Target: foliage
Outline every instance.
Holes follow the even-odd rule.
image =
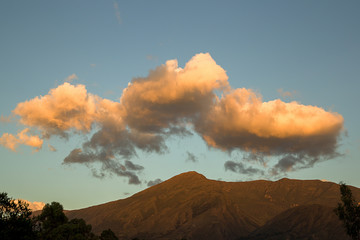
[[[63,207],[60,203],[56,202],[52,202],[51,204],[46,204],[43,209],[42,213],[38,216],[39,234],[40,239],[45,240],[88,240],[97,239],[97,237],[91,232],[92,226],[87,224],[83,219],[73,219],[69,221],[68,220],[64,213]]]
[[[5,240],[10,240],[14,239],[21,240],[28,240],[35,239],[36,236],[33,230],[33,224],[30,218],[32,213],[27,204],[18,199],[17,203],[14,199],[8,197],[6,193],[0,193],[0,239]]]
[[[85,220],[76,218],[69,221],[64,213],[63,206],[57,202],[53,202],[44,206],[41,214],[37,217],[32,219],[31,216],[32,213],[27,204],[19,200],[18,202],[8,197],[6,193],[0,193],[0,240],[97,240],[100,238],[91,232],[92,228],[91,224],[86,224]],[[100,237],[101,240],[118,240],[115,234],[109,229],[103,231]]]
[[[95,235],[91,232],[91,225],[87,225],[85,221],[82,219],[73,219],[68,222],[61,225],[60,225],[51,231],[48,235],[48,239],[61,240],[88,240],[97,239]]]
[[[52,202],[51,204],[46,204],[43,209],[41,214],[38,217],[38,219],[41,223],[41,228],[44,232],[48,232],[67,222],[68,220],[63,211],[63,207],[60,203],[56,202]]]
[[[338,203],[338,207],[335,210],[335,212],[338,216],[341,221],[343,221],[345,227],[348,235],[353,239],[356,240],[360,240],[360,206],[355,200],[350,189],[346,184],[342,183],[340,183],[340,187],[341,199],[342,203]]]
[[[114,233],[111,229],[107,229],[109,230],[105,230],[101,233],[100,238],[100,240],[118,240],[118,239]]]

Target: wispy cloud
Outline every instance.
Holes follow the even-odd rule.
[[[281,88],[277,90],[280,96],[284,98],[294,98],[298,93],[295,91],[285,91]]]
[[[224,167],[227,172],[228,170],[234,172],[241,174],[248,175],[256,175],[254,174],[260,175],[264,175],[264,171],[253,167],[251,166],[248,167],[243,164],[242,162],[238,162],[232,161],[228,160],[230,161],[225,162]]]
[[[8,123],[12,122],[13,118],[13,116],[9,115],[11,116],[6,116],[0,115],[0,122],[4,123]]]
[[[149,181],[147,184],[148,187],[150,187],[158,184],[164,181],[160,180],[162,179],[157,178],[157,179]]]
[[[70,75],[64,79],[64,82],[70,82],[70,83],[74,81],[74,80],[78,80],[78,77],[75,73]]]
[[[124,90],[119,101],[113,101],[87,92],[86,87],[80,84],[76,85],[66,82],[56,88],[50,90],[48,94],[18,104],[12,112],[20,118],[20,123],[40,133],[32,138],[37,144],[31,144],[26,140],[13,140],[21,138],[5,133],[1,139],[1,144],[13,150],[17,144],[25,144],[37,147],[41,146],[43,140],[56,135],[66,139],[74,134],[94,134],[78,148],[74,149],[64,160],[64,164],[83,164],[89,166],[95,177],[104,177],[108,174],[127,177],[130,184],[141,184],[138,173],[143,171],[143,167],[132,162],[138,151],[153,152],[160,154],[168,152],[167,139],[171,136],[187,137],[193,132],[199,134],[208,146],[228,152],[241,151],[264,163],[262,159],[271,156],[277,158],[278,162],[272,165],[266,166],[273,175],[313,166],[316,162],[330,159],[338,156],[337,150],[338,142],[343,131],[343,119],[341,115],[318,107],[300,104],[296,102],[287,103],[278,99],[264,103],[261,96],[250,89],[241,88],[233,89],[229,84],[226,71],[213,60],[209,53],[195,55],[182,69],[178,65],[177,60],[170,60],[150,71],[148,76],[134,78]],[[256,174],[253,168],[234,162],[227,162],[226,170]],[[188,151],[188,157],[191,161],[197,158]],[[100,169],[95,169],[96,163],[100,163]]]
[[[50,151],[55,152],[58,150],[53,146],[49,144],[48,143],[48,147]]]
[[[115,1],[114,0],[113,4],[115,12],[116,17],[119,24],[122,24],[122,20],[121,17],[118,3]]]
[[[186,161],[196,163],[194,162],[198,162],[198,158],[192,153],[188,151],[186,152],[187,156]]]
[[[146,58],[147,60],[152,61],[158,61],[158,57],[156,56],[151,55],[147,55]]]

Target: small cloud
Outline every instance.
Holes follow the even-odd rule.
[[[141,171],[145,168],[143,166],[135,164],[128,160],[127,161],[126,159],[125,164],[126,169],[134,171]]]
[[[74,73],[75,74],[72,74],[66,78],[65,77],[64,82],[73,82],[74,80],[78,80],[78,76]]]
[[[21,199],[18,199],[14,201],[16,202],[14,203],[18,203],[20,201],[29,205],[27,206],[33,211],[35,211],[42,210],[45,205],[45,203],[43,202],[32,202],[25,200]]]
[[[110,90],[107,91],[103,94],[106,96],[110,96],[115,94],[114,91]]]
[[[29,128],[26,128],[20,132],[15,136],[13,134],[5,133],[0,137],[0,145],[2,145],[7,148],[8,148],[13,151],[16,152],[16,148],[17,148],[19,144],[27,145],[32,147],[37,151],[42,148],[43,141],[39,136],[35,135],[28,135],[27,133],[29,132]]]
[[[158,57],[156,56],[151,55],[147,55],[146,58],[147,60],[152,61],[158,61]]]
[[[158,184],[164,181],[160,180],[162,179],[157,178],[157,179],[149,181],[147,184],[148,187],[150,187]]]
[[[96,66],[96,64],[95,65],[94,63],[89,65],[93,68],[97,67]]]
[[[192,153],[188,151],[187,152],[187,156],[186,161],[189,162],[194,162],[192,163],[198,162],[198,158]]]
[[[10,123],[12,120],[12,116],[11,115],[9,116],[5,116],[1,115],[0,118],[0,122],[5,123]]]
[[[297,92],[295,91],[289,92],[291,91],[285,91],[281,88],[277,90],[280,96],[284,98],[294,98],[297,94]]]
[[[122,21],[119,8],[118,4],[115,0],[114,3],[115,4],[113,4],[117,20],[119,24],[122,24]]]
[[[49,144],[48,143],[48,147],[50,151],[55,152],[58,150],[53,146]]]
[[[241,162],[227,161],[224,165],[226,171],[228,170],[237,173],[249,175],[258,174],[262,175],[265,173],[261,170],[256,168],[251,167],[247,167],[242,163]]]

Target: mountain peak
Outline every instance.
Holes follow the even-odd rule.
[[[190,172],[185,172],[175,176],[170,179],[189,179],[196,180],[194,179],[201,180],[207,180],[207,178],[203,175],[195,171],[188,171]]]

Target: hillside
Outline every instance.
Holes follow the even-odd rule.
[[[302,231],[301,225],[297,224],[305,218],[316,219],[325,215],[328,221],[320,222],[316,225],[310,224],[319,231],[308,230],[309,234],[321,234],[326,231],[326,227],[329,222],[336,225],[337,229],[342,230],[340,222],[332,214],[332,210],[339,201],[339,186],[333,183],[316,180],[298,180],[282,179],[275,182],[262,180],[246,182],[227,182],[208,180],[202,175],[195,172],[188,172],[176,176],[164,182],[149,188],[128,198],[100,205],[78,210],[70,211],[66,213],[69,218],[83,218],[92,225],[95,233],[99,233],[104,229],[110,228],[122,239],[131,239],[135,237],[142,239],[206,239],[210,240],[233,239],[248,237],[254,239],[267,233],[274,234],[271,230],[276,226],[281,229],[283,222],[289,223],[288,230]],[[356,198],[360,198],[360,190],[356,188],[351,188]],[[301,213],[312,213],[308,216],[297,217]],[[315,207],[320,215],[314,215],[316,211],[311,210]],[[296,230],[292,226],[297,226]]]

